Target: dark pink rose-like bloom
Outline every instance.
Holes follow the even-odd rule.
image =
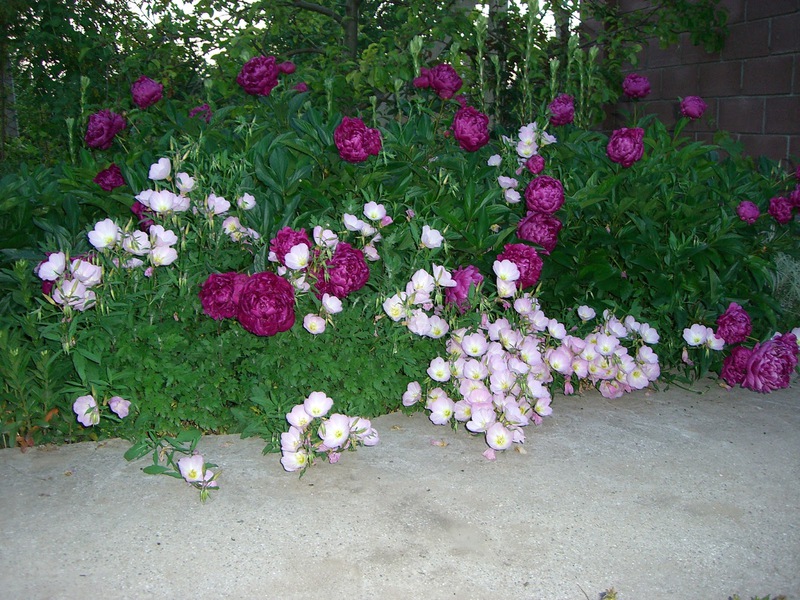
[[[296,84],[295,85],[293,89],[301,93],[306,92],[309,90],[308,85],[304,82],[300,82]]]
[[[293,62],[289,61],[285,61],[277,65],[278,70],[282,73],[287,74],[293,74],[296,70],[296,66]]]
[[[541,272],[543,266],[543,262],[534,248],[525,244],[506,244],[504,248],[503,252],[497,256],[497,260],[509,260],[516,265],[520,273],[520,277],[518,282],[520,290],[533,286],[538,282]]]
[[[105,109],[91,115],[88,122],[87,131],[85,135],[85,143],[91,148],[106,150],[110,147],[116,134],[123,130],[127,126],[123,117],[109,110]]]
[[[313,273],[317,280],[316,285],[317,295],[320,299],[326,293],[341,299],[345,298],[349,294],[362,288],[368,281],[370,272],[362,251],[345,242],[339,242],[323,270]]]
[[[564,204],[564,193],[562,183],[557,179],[547,176],[539,176],[530,181],[525,190],[524,194],[526,201],[527,210],[548,214],[553,214]]]
[[[138,226],[141,231],[148,232],[151,226],[155,224],[155,223],[150,217],[154,214],[152,210],[137,200],[135,200],[131,207],[131,210],[138,219]]]
[[[697,119],[701,118],[707,108],[707,104],[703,100],[703,99],[697,96],[686,96],[681,102],[680,106],[682,115],[691,119]]]
[[[760,211],[757,205],[750,201],[745,200],[740,202],[736,210],[737,214],[741,220],[749,224],[754,224],[760,215]]]
[[[790,193],[789,200],[792,207],[800,209],[800,184]]]
[[[244,64],[236,80],[247,94],[261,96],[268,96],[272,90],[278,83],[278,77],[280,73],[275,57],[262,55],[251,59]]]
[[[210,274],[202,286],[198,294],[205,314],[215,320],[232,318],[237,315],[239,299],[243,288],[248,279],[246,274],[231,272],[217,274],[215,273]]]
[[[119,167],[113,162],[109,167],[99,172],[92,181],[98,184],[104,191],[111,191],[117,187],[125,185],[125,182]]]
[[[790,378],[797,364],[798,348],[796,338],[792,333],[785,333],[755,346],[747,362],[745,376],[742,386],[748,389],[763,393],[789,387]]]
[[[523,240],[532,242],[542,247],[546,254],[550,254],[556,246],[558,236],[562,227],[562,223],[556,218],[550,215],[537,212],[531,211],[517,224],[517,237]]]
[[[463,83],[460,77],[452,66],[448,64],[439,64],[429,69],[425,68],[421,68],[421,73],[419,77],[415,78],[413,83],[415,87],[422,88],[430,87],[443,99],[450,99],[461,87]]]
[[[244,329],[258,336],[271,336],[289,330],[295,322],[294,303],[294,291],[292,285],[285,279],[271,272],[261,272],[250,276],[244,284],[240,292],[236,316]]]
[[[548,109],[550,113],[550,124],[554,126],[562,126],[573,122],[574,118],[574,99],[571,95],[565,94],[560,94],[549,104]]]
[[[789,199],[785,197],[773,197],[770,201],[770,205],[767,212],[780,224],[786,224],[792,219],[792,205]]]
[[[451,127],[454,137],[458,142],[461,148],[470,152],[476,151],[488,143],[489,139],[489,132],[488,128],[489,120],[488,116],[480,112],[473,107],[468,106],[459,109],[455,115]]]
[[[610,160],[620,164],[624,167],[630,167],[643,156],[643,144],[644,130],[641,128],[621,128],[612,132],[607,147],[607,154]]]
[[[631,73],[625,77],[622,85],[625,96],[632,99],[638,99],[646,97],[651,92],[650,83],[647,77],[639,75],[635,73]]]
[[[737,303],[731,302],[725,312],[718,317],[716,336],[724,340],[725,344],[734,344],[743,342],[750,334],[752,329],[751,320],[746,311]]]
[[[204,119],[206,123],[209,123],[212,117],[212,111],[208,103],[203,104],[198,106],[191,109],[188,114],[189,118],[198,117]]]
[[[752,350],[743,346],[736,346],[724,360],[720,375],[728,385],[733,386],[741,384],[745,379],[747,363],[752,353]]]
[[[540,154],[536,154],[529,157],[525,163],[525,167],[533,174],[537,175],[543,171],[545,167],[545,160]]]
[[[305,244],[310,250],[313,246],[307,234],[305,229],[294,230],[289,227],[285,227],[277,232],[276,237],[270,240],[270,252],[274,252],[280,264],[285,265],[285,255],[290,252],[292,247],[301,244]]]
[[[477,289],[482,283],[484,278],[475,266],[469,265],[470,266],[457,268],[451,275],[452,279],[456,282],[456,286],[445,288],[445,302],[448,304],[455,304],[461,313],[469,308],[469,292],[472,285]]]
[[[163,85],[145,76],[141,76],[131,85],[131,91],[134,102],[141,109],[145,109],[151,106],[161,100],[163,95]]]
[[[349,162],[356,163],[365,161],[371,155],[378,155],[382,147],[382,139],[379,129],[368,128],[362,120],[345,116],[334,132],[334,140],[341,158]]]

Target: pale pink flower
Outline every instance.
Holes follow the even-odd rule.
[[[592,319],[596,316],[596,312],[591,307],[584,305],[579,306],[577,312],[582,321],[586,322]]]
[[[350,433],[350,418],[345,415],[336,413],[331,415],[328,419],[324,420],[318,431],[318,435],[326,447],[333,450],[341,447],[348,440]]]
[[[486,459],[492,461],[496,460],[496,456],[495,451],[493,448],[487,448],[482,454]]]
[[[488,160],[487,161],[487,165],[490,166],[498,166],[502,163],[502,159],[501,155],[497,154],[493,154],[495,155],[490,156]]]
[[[505,201],[509,204],[517,204],[521,202],[522,197],[518,191],[514,189],[505,189],[503,193]]]
[[[643,389],[649,385],[649,380],[641,368],[636,367],[628,373],[625,378],[625,382],[633,389]]]
[[[245,193],[237,199],[237,206],[243,210],[250,210],[254,208],[256,204],[255,197],[249,193]]]
[[[97,425],[100,420],[100,413],[96,402],[93,396],[89,395],[85,395],[77,398],[73,404],[73,410],[77,416],[78,422],[87,427]]]
[[[293,426],[302,431],[304,431],[311,421],[312,417],[305,408],[305,404],[301,404],[293,407],[291,411],[286,416],[288,422]]]
[[[450,372],[450,363],[441,357],[436,357],[431,361],[427,370],[427,373],[432,380],[439,382],[445,382],[450,380],[451,373]]]
[[[550,396],[546,395],[538,398],[533,408],[536,413],[542,417],[552,415],[552,409],[550,405],[552,400]]]
[[[333,399],[327,397],[324,392],[312,392],[305,400],[303,405],[307,413],[312,417],[316,418],[325,416],[332,406],[333,404]]]
[[[177,252],[174,247],[166,246],[157,246],[152,248],[149,257],[151,263],[155,266],[166,266],[173,263],[178,257]]]
[[[433,339],[438,339],[446,335],[449,330],[449,325],[447,321],[436,315],[434,315],[429,318],[430,331],[425,335]]]
[[[518,280],[520,276],[520,272],[516,264],[509,260],[506,259],[501,261],[495,260],[493,264],[493,270],[499,280],[506,282],[514,282]]]
[[[131,402],[126,400],[119,396],[112,396],[109,400],[108,404],[111,411],[115,413],[119,418],[125,418],[129,413],[129,409]]]
[[[151,245],[149,237],[146,232],[138,231],[134,231],[125,234],[122,240],[122,245],[125,251],[136,256],[142,256],[148,254],[151,248]]]
[[[563,340],[567,335],[565,326],[557,321],[556,319],[549,319],[547,326],[547,330],[550,335],[554,338],[559,340]]]
[[[155,212],[161,214],[161,213],[176,212],[176,205],[178,201],[178,197],[170,190],[159,190],[151,193],[148,200],[150,208]]]
[[[478,332],[477,332],[464,336],[461,342],[461,346],[465,354],[472,357],[480,357],[485,353],[488,347],[488,343],[483,333]]]
[[[93,306],[96,299],[96,295],[92,290],[88,290],[85,285],[76,279],[64,279],[52,290],[52,298],[56,303],[69,306],[81,312]]]
[[[326,314],[336,314],[342,311],[342,303],[340,299],[325,292],[321,300],[322,305],[325,310]]]
[[[602,356],[609,356],[619,347],[620,343],[618,338],[612,335],[598,334],[597,336],[596,349]]]
[[[81,259],[75,259],[71,262],[70,271],[73,277],[82,283],[88,288],[99,284],[102,280],[102,267]]]
[[[373,221],[379,221],[383,219],[386,215],[386,210],[384,205],[371,201],[364,205],[363,214],[369,219]]]
[[[689,346],[699,346],[704,344],[707,342],[710,329],[701,324],[693,324],[692,326],[683,330],[683,338]]]
[[[290,269],[295,270],[301,270],[306,268],[309,263],[309,248],[304,242],[291,247],[290,251],[286,253],[284,261],[286,266]]]
[[[112,248],[120,241],[121,233],[119,226],[112,220],[108,218],[96,223],[93,230],[88,233],[88,239],[92,246],[99,250]]]
[[[433,278],[437,286],[446,288],[451,287],[455,287],[459,284],[454,280],[453,280],[451,272],[447,270],[443,265],[432,264],[432,268]]]
[[[194,455],[182,457],[177,463],[181,475],[188,483],[203,482],[204,478],[205,465],[203,456],[200,454],[192,454]]]
[[[171,164],[169,158],[162,157],[155,163],[150,166],[148,178],[155,181],[163,180],[169,177],[171,170]]]
[[[346,213],[343,216],[343,220],[345,227],[348,231],[358,232],[364,227],[365,223],[354,215]]]
[[[648,344],[658,344],[660,337],[656,329],[646,323],[642,323],[640,327],[638,332],[643,341]]]
[[[163,226],[154,223],[149,229],[149,234],[152,247],[153,246],[172,246],[178,243],[177,235],[171,230],[165,230]]]
[[[380,256],[375,246],[370,243],[364,246],[362,250],[364,255],[367,260],[374,262],[380,260]]]
[[[497,450],[505,450],[511,446],[513,442],[513,438],[511,433],[502,423],[496,422],[489,427],[486,431],[486,441],[490,448]]]
[[[239,218],[236,216],[229,216],[223,220],[222,225],[223,231],[233,237],[234,234],[239,233],[243,230],[243,228]]]
[[[395,322],[399,321],[406,316],[406,308],[405,304],[407,295],[404,291],[385,300],[382,306],[385,313]]]
[[[415,381],[408,383],[407,388],[402,397],[402,404],[407,407],[412,406],[421,400],[422,395],[421,392],[421,387],[419,383]]]
[[[501,188],[504,189],[517,188],[519,184],[517,180],[513,178],[505,176],[498,176],[498,182]]]
[[[281,434],[281,452],[295,452],[302,446],[303,438],[302,430],[294,426],[290,426],[289,430]]]
[[[447,396],[439,397],[429,403],[428,407],[431,411],[429,418],[434,424],[441,425],[447,424],[453,416],[455,408],[454,402]]]
[[[284,452],[280,461],[284,469],[288,472],[295,472],[303,469],[308,466],[309,457],[308,453],[305,449],[301,449],[296,452]]]
[[[709,349],[716,351],[720,351],[725,347],[725,342],[723,338],[719,337],[709,328],[707,338],[705,344]]]
[[[177,172],[175,183],[181,193],[184,194],[191,192],[194,188],[195,184],[195,180],[185,172]]]
[[[434,249],[442,246],[443,237],[439,231],[431,228],[427,225],[424,225],[422,230],[421,239],[421,245],[429,249]]]
[[[66,266],[66,255],[62,252],[57,252],[49,255],[47,260],[40,264],[37,269],[36,272],[39,278],[45,281],[55,281],[64,273]]]
[[[323,333],[326,328],[326,322],[324,318],[314,314],[306,314],[303,321],[303,326],[307,331],[313,335],[317,335]]]
[[[499,298],[513,298],[517,291],[516,281],[509,281],[498,278],[496,282],[497,288],[497,293]]]
[[[425,312],[419,309],[417,309],[412,311],[411,316],[407,319],[406,324],[409,330],[419,336],[426,336],[431,332],[430,318]]]
[[[498,419],[493,406],[488,403],[472,403],[471,419],[465,425],[468,430],[474,433],[486,432]]]
[[[214,215],[221,215],[227,212],[230,208],[230,202],[223,197],[217,196],[213,193],[210,193],[205,200],[205,207],[208,213]]]
[[[313,235],[315,243],[319,246],[327,248],[334,249],[339,241],[338,237],[334,232],[329,229],[325,229],[320,226],[315,226],[313,230]]]

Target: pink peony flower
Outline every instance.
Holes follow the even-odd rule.
[[[126,400],[119,396],[113,396],[108,402],[110,410],[115,413],[118,417],[123,418],[127,417],[129,413],[129,409],[131,402]]]
[[[792,220],[792,205],[788,198],[784,197],[774,197],[770,199],[770,205],[767,212],[780,224],[785,224]]]
[[[745,200],[740,202],[736,210],[737,214],[741,220],[749,224],[754,224],[760,215],[760,211],[757,205],[750,201]]]
[[[463,82],[453,67],[448,64],[440,64],[428,69],[422,67],[420,76],[414,79],[413,85],[418,88],[431,88],[443,99],[450,99],[462,86]]]
[[[202,119],[207,123],[209,123],[211,119],[212,115],[212,111],[208,103],[204,103],[191,109],[188,114],[189,118],[198,117]]]
[[[614,131],[609,140],[607,147],[607,154],[610,160],[620,164],[624,167],[630,167],[643,156],[643,142],[644,130],[641,128],[621,128]]]
[[[289,330],[293,325],[295,320],[294,305],[294,291],[292,285],[280,276],[270,272],[260,272],[249,277],[241,290],[236,315],[238,320],[247,331],[260,336],[271,336],[277,333]]]
[[[98,184],[104,191],[111,191],[117,187],[125,185],[125,182],[118,166],[113,162],[109,167],[99,172],[92,181]]]
[[[73,410],[77,416],[78,422],[87,427],[96,425],[99,423],[100,417],[99,409],[95,400],[91,395],[77,397],[73,404]]]
[[[93,114],[89,118],[87,129],[85,136],[85,143],[91,148],[105,150],[110,148],[116,134],[123,130],[127,126],[123,117],[111,111],[106,109]]]
[[[800,184],[790,193],[789,200],[792,207],[800,209]]]
[[[276,60],[274,56],[264,56],[262,55],[251,59],[244,64],[235,81],[243,88],[243,90],[250,95],[265,96],[270,95],[271,91],[278,83],[278,76],[280,73]]]
[[[360,119],[345,116],[334,132],[334,140],[340,156],[344,160],[354,163],[363,162],[371,155],[378,155],[382,147],[381,132],[377,129],[367,128],[364,122]]]
[[[737,303],[731,302],[726,310],[717,320],[717,330],[716,335],[724,340],[726,344],[735,344],[743,342],[750,335],[752,328],[750,317],[744,309]]]
[[[270,240],[270,252],[275,254],[279,263],[286,266],[286,256],[294,246],[301,244],[305,244],[310,250],[313,246],[304,228],[299,230],[294,230],[289,227],[285,227],[277,232],[276,237]]]
[[[635,99],[645,98],[651,91],[650,83],[647,77],[639,75],[635,73],[628,74],[622,83],[623,92],[628,98]]]
[[[522,289],[535,285],[538,281],[542,270],[543,262],[534,248],[525,244],[506,244],[502,253],[497,256],[497,260],[508,260],[516,264],[520,274],[518,282],[519,288]]]
[[[303,93],[308,91],[308,85],[304,82],[299,82],[292,88],[295,90],[300,93]]]
[[[798,348],[796,338],[792,333],[785,333],[760,344],[756,344],[746,364],[746,373],[741,386],[762,393],[766,393],[776,389],[783,389],[789,386],[790,378],[798,362]]]
[[[574,99],[571,95],[565,94],[560,94],[549,104],[548,109],[550,113],[550,124],[554,126],[562,126],[573,122],[574,118]]]
[[[746,373],[746,366],[752,352],[752,350],[743,346],[736,346],[726,358],[724,359],[722,369],[720,374],[722,378],[728,385],[733,386],[743,383]]]
[[[541,155],[535,154],[528,158],[525,163],[525,166],[532,174],[537,175],[543,171],[545,166],[545,160]]]
[[[534,211],[550,215],[556,212],[564,204],[564,193],[562,183],[558,180],[548,176],[539,176],[530,181],[526,188],[524,193],[526,201],[526,206],[529,211]]]
[[[326,293],[341,299],[363,287],[369,279],[370,272],[362,251],[345,242],[340,242],[336,247],[331,258],[327,261],[323,270],[311,273],[316,279],[317,298],[322,298]]]
[[[142,110],[148,108],[162,99],[163,85],[143,75],[142,75],[131,85],[131,91],[133,98],[135,104]]]
[[[472,152],[476,151],[485,145],[489,142],[489,133],[488,129],[489,117],[472,107],[468,106],[458,110],[455,115],[451,127],[454,136],[461,148],[467,151]]]
[[[448,304],[455,304],[460,311],[469,309],[468,299],[471,286],[477,288],[483,283],[483,278],[476,266],[470,265],[466,267],[458,267],[452,274],[452,279],[457,285],[445,289],[445,302]]]
[[[682,116],[695,120],[701,118],[707,108],[707,104],[699,96],[687,96],[682,100],[680,106]]]
[[[235,317],[237,313],[239,300],[242,290],[249,277],[244,274],[233,272],[210,274],[202,286],[198,294],[200,298],[204,313],[213,319],[218,320]]]
[[[556,218],[550,215],[531,211],[517,224],[517,237],[523,240],[532,242],[542,247],[545,253],[550,254],[556,246],[559,233],[562,227],[562,223]]]
[[[284,74],[293,74],[296,70],[296,66],[293,62],[289,61],[285,61],[277,65],[279,71]]]

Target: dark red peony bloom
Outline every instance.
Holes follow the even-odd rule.
[[[261,96],[269,96],[272,90],[278,83],[278,77],[280,73],[278,65],[274,56],[264,56],[262,55],[251,59],[244,64],[236,80],[247,94]]]
[[[116,164],[112,163],[109,167],[99,172],[92,181],[98,184],[104,191],[111,191],[117,187],[125,185],[125,181],[119,168]]]
[[[543,171],[545,167],[545,160],[540,154],[536,154],[529,157],[525,163],[525,167],[533,174],[537,175]]]
[[[285,279],[271,272],[261,272],[250,276],[244,284],[240,292],[236,316],[244,329],[258,336],[271,336],[289,330],[295,322],[294,301],[294,291],[292,285]]]
[[[300,82],[296,84],[295,85],[293,89],[294,89],[300,93],[303,93],[308,91],[308,85],[304,82]]]
[[[744,381],[746,373],[746,366],[752,352],[752,350],[743,346],[736,346],[724,360],[720,375],[725,382],[731,386],[739,385]]]
[[[488,116],[480,112],[473,107],[468,106],[458,110],[455,115],[451,127],[454,136],[462,149],[471,152],[476,151],[488,143],[489,139],[489,132],[488,128],[489,120]]]
[[[682,115],[694,120],[701,118],[707,108],[707,104],[703,100],[703,99],[697,96],[686,96],[681,102],[680,106]]]
[[[202,286],[198,294],[205,314],[213,319],[218,320],[235,317],[237,315],[239,299],[243,288],[248,279],[248,275],[234,272],[228,272],[219,274],[211,273]]]
[[[293,74],[296,70],[296,66],[293,62],[289,61],[285,61],[277,65],[278,70],[282,73],[287,74]]]
[[[792,220],[792,205],[789,199],[785,197],[773,197],[770,201],[770,205],[767,212],[780,224],[785,224]]]
[[[611,161],[621,164],[624,167],[630,167],[635,162],[642,158],[644,149],[643,144],[644,130],[641,128],[621,128],[614,131],[609,140],[607,147],[607,154]]]
[[[204,103],[191,109],[187,115],[191,118],[196,117],[196,116],[202,119],[207,123],[211,122],[212,115],[212,111],[208,103]]]
[[[270,240],[270,252],[274,252],[280,264],[285,265],[285,255],[290,252],[292,247],[299,244],[305,244],[310,250],[313,246],[305,230],[306,229],[294,230],[289,227],[285,227],[276,233],[276,237]]]
[[[311,273],[316,279],[317,296],[321,298],[326,293],[341,299],[345,298],[349,294],[362,288],[368,281],[370,272],[362,251],[345,242],[339,242],[330,258],[322,269]]]
[[[757,205],[750,201],[745,200],[739,203],[736,210],[737,214],[741,220],[749,224],[754,224],[760,215],[760,211]]]
[[[726,310],[717,320],[717,327],[716,336],[724,340],[726,344],[735,344],[743,342],[750,334],[752,329],[751,320],[746,311],[737,303],[731,302]]]
[[[548,109],[550,113],[550,124],[554,126],[562,126],[573,122],[574,118],[574,99],[571,95],[565,94],[560,94],[549,104]]]
[[[562,227],[562,223],[556,217],[542,213],[530,211],[517,225],[517,237],[523,240],[532,242],[542,247],[546,254],[550,254],[556,246],[559,233]]]
[[[439,64],[429,69],[425,68],[421,68],[421,73],[419,77],[415,78],[413,83],[415,87],[422,88],[431,88],[443,99],[450,99],[461,88],[463,83],[460,77],[452,66],[448,64]]]
[[[518,283],[520,290],[533,286],[538,282],[541,272],[543,266],[543,262],[534,248],[525,244],[508,244],[504,246],[504,251],[497,256],[497,260],[509,260],[516,265],[520,273],[520,277]]]
[[[91,115],[88,122],[87,131],[85,135],[85,142],[89,147],[104,150],[109,149],[116,134],[123,130],[127,126],[123,117],[109,110],[105,109]]]
[[[356,163],[365,161],[371,155],[378,155],[382,147],[381,133],[378,129],[367,128],[364,122],[360,119],[345,116],[340,124],[334,131],[334,140],[341,158],[349,162]]]
[[[796,338],[792,333],[785,333],[755,346],[746,364],[746,372],[741,386],[759,392],[764,393],[789,387],[790,378],[798,362],[798,348]]]
[[[646,97],[651,91],[650,83],[647,77],[639,75],[635,73],[630,73],[624,80],[622,85],[625,96],[632,99],[638,99]]]
[[[163,98],[163,85],[147,77],[142,75],[131,85],[131,91],[135,104],[141,109],[145,109],[151,106]]]
[[[455,304],[460,312],[470,309],[468,300],[471,286],[478,290],[484,279],[477,267],[470,265],[469,266],[457,268],[452,274],[452,279],[458,284],[454,287],[449,287],[445,288],[445,302],[448,304]]]
[[[138,219],[138,226],[141,231],[148,232],[151,226],[156,223],[149,217],[154,214],[152,210],[137,200],[131,205],[131,210]]]
[[[527,210],[550,214],[554,213],[564,204],[564,193],[562,183],[557,179],[547,176],[539,176],[530,181],[525,190],[524,194],[526,201]]]

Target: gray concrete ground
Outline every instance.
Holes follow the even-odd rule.
[[[345,454],[339,464],[318,463],[301,479],[282,470],[278,455],[262,455],[263,440],[223,436],[203,438],[199,447],[207,459],[222,467],[221,489],[202,505],[197,491],[178,479],[141,474],[147,459],[129,464],[121,457],[129,445],[121,440],[0,452],[4,483],[0,489],[0,594],[4,599],[142,598],[183,598],[468,599],[595,600],[613,586],[620,600],[722,600],[784,594],[789,600],[800,598],[800,399],[796,387],[764,395],[703,383],[690,392],[674,387],[609,401],[594,393],[555,400],[553,416],[528,431],[527,453],[507,452],[491,463],[482,457],[483,440],[431,424],[424,415],[386,415],[373,421],[381,436],[380,445]],[[433,446],[430,440],[445,440],[447,447]]]

